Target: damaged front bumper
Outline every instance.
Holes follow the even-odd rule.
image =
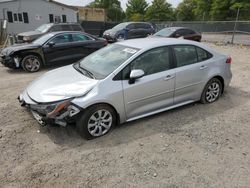
[[[20,68],[20,58],[16,57],[15,57],[0,55],[0,62],[6,67],[14,69],[19,68]]]
[[[82,109],[79,107],[71,103],[70,100],[47,104],[41,104],[37,103],[30,98],[27,93],[28,92],[24,92],[18,96],[18,100],[19,100],[21,106],[26,107],[30,110],[33,116],[38,122],[39,124],[43,126],[51,124],[56,124],[62,126],[66,126],[68,123],[75,122],[78,115]]]

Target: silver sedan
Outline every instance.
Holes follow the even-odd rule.
[[[231,68],[231,58],[221,54],[200,43],[185,40],[156,38],[128,40],[110,45],[86,57],[78,63],[53,70],[45,74],[33,82],[20,94],[19,99],[21,105],[29,108],[34,116],[40,124],[44,125],[54,123],[64,126],[69,122],[76,122],[79,133],[88,139],[98,137],[108,133],[116,124],[127,122],[198,101],[205,103],[212,103],[218,99],[230,83],[232,77]]]

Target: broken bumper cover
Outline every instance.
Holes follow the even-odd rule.
[[[0,58],[0,62],[6,67],[14,69],[19,68],[20,66],[19,58],[15,58],[8,56],[1,56]]]
[[[26,107],[30,110],[33,116],[38,122],[40,125],[44,126],[50,124],[57,124],[62,126],[66,126],[68,123],[75,122],[77,117],[81,110],[81,108],[71,103],[70,104],[70,100],[53,103],[47,104],[39,104],[34,101],[28,96],[27,92],[24,92],[18,96],[18,100],[19,100],[21,106]]]

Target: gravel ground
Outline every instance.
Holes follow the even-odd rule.
[[[250,99],[250,54],[249,48],[234,46],[217,46],[208,44],[221,52],[232,55],[233,60],[232,69],[234,76],[230,87],[218,102],[208,105],[203,105],[199,103],[189,105],[153,116],[119,126],[106,136],[90,141],[83,140],[76,132],[74,126],[62,127],[40,127],[27,111],[19,106],[16,97],[27,85],[32,80],[49,69],[33,74],[28,74],[21,71],[13,71],[0,66],[0,89],[1,93],[0,106],[0,187],[108,187],[124,188],[129,187],[169,188],[196,187],[250,187]]]

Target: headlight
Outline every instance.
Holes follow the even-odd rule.
[[[25,41],[30,41],[31,39],[32,38],[28,36],[24,36],[23,39]]]
[[[68,100],[60,102],[56,103],[43,105],[31,105],[30,108],[42,114],[47,116],[48,117],[53,117],[57,115],[60,111],[67,108],[70,104],[70,101],[72,100]]]

